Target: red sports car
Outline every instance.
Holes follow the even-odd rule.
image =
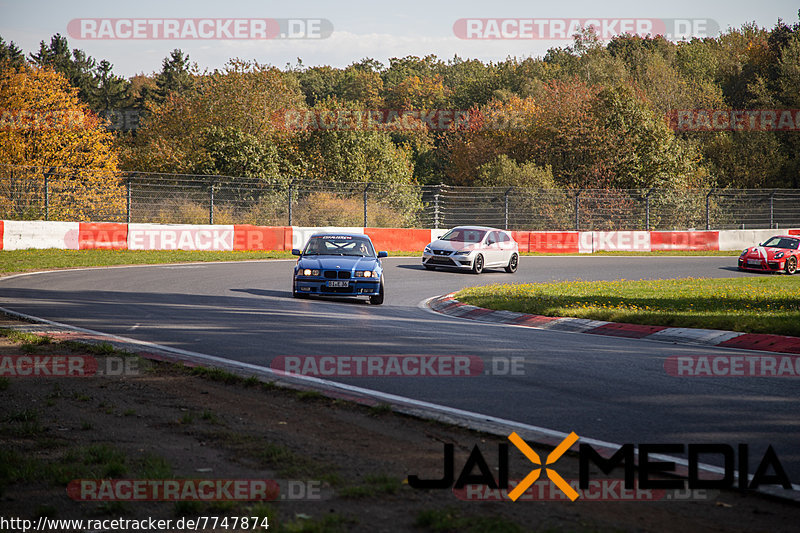
[[[778,272],[782,271],[790,275],[796,273],[800,256],[800,237],[796,236],[779,235],[772,237],[758,246],[745,249],[738,259],[738,269],[772,272]]]

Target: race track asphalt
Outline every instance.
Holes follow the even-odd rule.
[[[524,358],[523,375],[485,375],[470,377],[423,377],[342,378],[337,381],[451,407],[615,443],[748,443],[752,461],[758,462],[769,444],[773,445],[794,484],[800,483],[800,378],[681,378],[668,376],[663,367],[665,358],[675,355],[754,354],[747,351],[562,332],[480,323],[435,314],[418,305],[428,298],[478,284],[584,279],[589,280],[759,276],[736,271],[734,257],[697,257],[539,256],[522,258],[516,275],[490,270],[481,275],[425,270],[417,257],[385,258],[386,302],[382,307],[351,301],[293,299],[290,292],[293,261],[238,262],[57,271],[0,279],[0,307],[67,324],[268,367],[274,357],[294,355],[479,355],[491,369],[491,358]]]

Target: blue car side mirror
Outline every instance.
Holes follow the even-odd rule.
[[[298,249],[292,249],[292,254],[298,256],[302,255],[300,250]]]
[[[384,251],[379,251],[378,254],[378,258],[383,258],[388,257],[388,252]]]

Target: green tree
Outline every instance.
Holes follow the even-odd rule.
[[[11,68],[19,68],[23,66],[25,62],[25,57],[24,52],[13,42],[6,43],[0,36],[0,69]]]
[[[96,60],[78,48],[70,51],[68,40],[59,34],[55,34],[48,44],[41,40],[39,51],[35,54],[30,54],[30,58],[35,65],[42,67],[50,67],[62,74],[68,79],[71,85],[79,90],[78,95],[83,101],[92,105],[94,92],[97,88],[97,80],[95,76]]]

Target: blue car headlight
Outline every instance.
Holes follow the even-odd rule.
[[[372,271],[366,270],[368,271],[356,271],[355,273],[355,277],[372,278],[376,279],[380,277],[379,273],[376,271]]]
[[[307,269],[299,269],[297,273],[297,275],[308,276],[319,276],[320,274],[320,270],[318,269],[309,269],[305,268]]]

